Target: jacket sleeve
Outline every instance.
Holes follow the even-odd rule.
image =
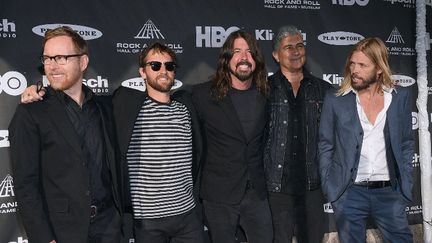
[[[405,196],[408,200],[412,200],[413,173],[412,159],[414,152],[414,141],[412,131],[412,126],[411,103],[411,99],[409,89],[405,88],[406,94],[403,98],[404,98],[402,112],[401,117],[402,121],[401,142],[401,149],[403,160],[403,168],[402,170],[406,172],[401,175],[401,179],[403,183],[402,186],[402,191]]]
[[[335,123],[332,98],[334,95],[331,89],[330,89],[325,96],[322,110],[321,115],[319,131],[318,151],[320,172],[322,189],[326,198],[328,194],[327,182],[329,174],[329,170],[332,164],[335,144]]]
[[[11,157],[14,181],[14,187],[20,215],[30,241],[35,242],[49,242],[55,239],[54,233],[51,226],[45,201],[43,197],[42,181],[40,177],[42,176],[40,159],[41,157],[40,149],[41,151],[40,137],[38,127],[33,118],[28,110],[28,105],[19,105],[9,126],[10,152]]]

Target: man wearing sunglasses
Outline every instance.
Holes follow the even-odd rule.
[[[146,93],[122,86],[115,91],[112,100],[121,162],[120,171],[125,211],[133,214],[133,222],[135,242],[140,243],[144,242],[161,243],[171,242],[188,243],[200,243],[204,242],[203,224],[195,207],[194,186],[198,173],[201,154],[202,144],[198,119],[190,97],[186,92],[178,91],[172,97],[170,92],[173,85],[177,63],[175,53],[168,47],[159,43],[154,43],[141,52],[139,58],[139,72],[146,84]],[[41,100],[43,92],[36,92],[36,86],[31,86],[22,94],[21,101],[25,103]]]
[[[198,173],[198,163],[201,153],[201,143],[200,130],[196,114],[189,97],[182,91],[177,92],[171,98],[170,91],[174,83],[175,72],[177,65],[175,54],[170,48],[159,43],[155,43],[141,52],[139,59],[139,72],[146,85],[146,93],[131,88],[121,87],[116,90],[113,97],[114,113],[123,168],[126,187],[125,200],[132,208],[135,239],[137,243],[144,243],[148,242],[157,243],[173,242],[186,243],[203,243],[203,226],[195,208],[194,188],[193,183]]]
[[[200,190],[211,237],[213,243],[236,243],[236,225],[240,224],[246,234],[248,243],[272,243],[272,224],[266,189],[263,162],[263,134],[266,122],[265,108],[268,90],[264,60],[256,40],[251,34],[240,30],[230,34],[221,49],[216,73],[210,81],[196,86],[193,90],[193,100],[203,128],[206,147],[206,156],[203,163],[202,181]]]
[[[46,32],[43,42],[43,52],[42,61],[45,73],[50,83],[50,87],[46,88],[44,100],[31,104],[19,104],[9,127],[11,155],[15,189],[20,214],[29,242],[54,243],[119,243],[121,235],[121,218],[119,212],[121,208],[118,192],[115,157],[114,149],[115,139],[114,135],[115,131],[110,100],[95,96],[92,91],[82,84],[83,74],[89,63],[87,43],[70,27],[60,27]]]

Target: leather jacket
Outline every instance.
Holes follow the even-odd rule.
[[[266,129],[264,155],[264,163],[268,192],[281,192],[281,184],[284,168],[286,152],[285,144],[290,144],[287,140],[287,135],[289,107],[287,92],[281,82],[289,82],[279,69],[275,74],[269,77],[269,82],[271,91],[270,96],[268,114],[269,120]],[[326,90],[332,88],[331,84],[313,76],[304,70],[304,77],[301,83],[304,94],[304,108],[302,112],[303,130],[302,132],[305,146],[305,155],[307,182],[307,190],[313,190],[318,189],[320,185],[319,167],[317,154],[318,140],[318,134],[320,115]]]

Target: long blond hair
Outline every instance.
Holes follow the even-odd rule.
[[[344,79],[342,83],[340,88],[337,93],[338,96],[343,94],[352,87],[351,84],[352,83],[350,67],[350,60],[353,54],[359,51],[366,55],[378,69],[382,70],[382,73],[378,75],[377,84],[378,82],[378,87],[384,86],[388,88],[394,88],[394,83],[391,78],[391,71],[388,62],[388,54],[387,49],[383,41],[375,36],[371,38],[367,38],[362,40],[356,44],[346,60],[346,64],[344,70]]]

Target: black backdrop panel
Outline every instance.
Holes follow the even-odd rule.
[[[112,0],[98,1],[72,1],[60,0],[28,1],[18,0],[12,1],[0,0],[0,197],[0,242],[27,242],[19,220],[13,189],[13,175],[10,168],[8,133],[7,128],[23,89],[39,80],[44,80],[39,59],[42,37],[46,30],[61,25],[68,25],[72,27],[88,40],[90,51],[90,65],[85,77],[85,83],[100,95],[110,94],[120,85],[142,88],[138,73],[138,51],[155,41],[160,41],[170,46],[177,53],[180,65],[176,78],[183,83],[183,88],[205,81],[214,73],[219,49],[229,33],[237,29],[244,29],[254,34],[263,50],[269,74],[277,70],[277,65],[272,59],[272,38],[280,26],[290,24],[297,26],[302,31],[307,47],[307,68],[315,75],[337,86],[341,80],[346,57],[353,44],[365,37],[378,36],[386,42],[390,55],[390,63],[397,80],[404,86],[412,85],[413,95],[413,126],[417,140],[417,111],[415,107],[416,87],[415,22],[415,0],[294,0],[220,1],[214,0],[202,1],[194,0],[172,1],[167,0],[151,1],[130,0],[121,2]],[[421,224],[421,205],[418,148],[413,159],[415,177],[414,202],[407,208],[410,224]],[[330,216],[329,231],[335,231],[328,205],[322,207]],[[431,7],[428,5],[428,32],[431,28]],[[431,81],[432,71],[429,64],[428,76]],[[428,51],[428,63],[432,62],[430,51]]]

